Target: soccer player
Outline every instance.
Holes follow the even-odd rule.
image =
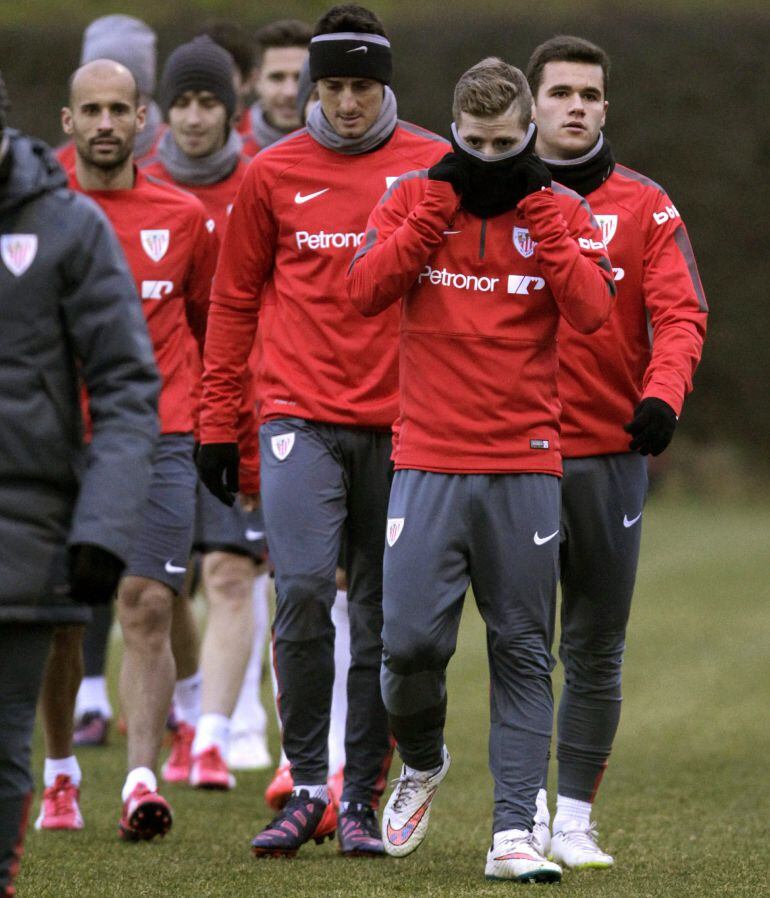
[[[255,44],[244,29],[231,22],[223,20],[215,20],[204,27],[200,34],[209,37],[231,55],[235,64],[233,82],[236,98],[234,125],[245,142],[250,129],[250,124],[248,107],[253,97],[253,83],[255,75]],[[257,150],[250,146],[248,155],[253,156]]]
[[[559,393],[562,406],[562,453],[564,457],[561,530],[562,630],[560,652],[566,678],[558,713],[558,796],[550,850],[555,860],[571,868],[612,866],[613,858],[599,848],[589,814],[609,757],[620,716],[622,658],[640,546],[642,513],[647,487],[646,455],[659,455],[670,442],[702,350],[708,309],[687,232],[676,207],[660,185],[617,162],[602,130],[606,118],[609,59],[601,48],[579,37],[557,36],[540,45],[529,59],[528,76],[534,98],[534,117],[538,128],[537,149],[554,178],[586,198],[600,223],[613,266],[619,301],[605,325],[588,339],[563,319],[559,328]],[[539,797],[536,833],[544,852],[549,850],[549,820],[544,779]]]
[[[70,191],[51,151],[44,144],[6,126],[7,95],[0,76],[0,292],[3,308],[0,336],[0,584],[0,896],[14,896],[13,878],[18,869],[33,785],[29,761],[36,702],[55,625],[80,624],[89,616],[83,603],[110,602],[139,525],[139,513],[148,492],[150,464],[157,437],[158,375],[132,278],[110,226],[94,204]],[[84,447],[78,392],[81,378],[89,389],[93,439]]]
[[[251,651],[254,626],[252,598],[256,576],[265,556],[264,527],[259,513],[247,514],[238,502],[228,508],[201,485],[197,499],[195,546],[202,554],[202,586],[210,608],[201,651],[202,696],[200,720],[183,716],[175,730],[172,756],[163,768],[164,779],[173,782],[189,781],[191,785],[204,788],[230,788],[235,782],[228,769],[230,721]],[[197,196],[206,210],[210,227],[223,235],[229,210],[246,171],[248,159],[242,155],[242,138],[232,126],[237,106],[233,83],[234,61],[230,54],[206,35],[177,47],[167,59],[161,78],[160,99],[170,127],[159,142],[157,156],[143,164],[142,172],[176,184]],[[253,471],[253,483],[243,483],[243,489],[258,493],[258,471]],[[249,372],[245,403],[255,403]],[[242,413],[247,424],[256,418],[246,407]]]
[[[470,584],[486,626],[491,686],[490,765],[495,783],[493,841],[487,856],[487,878],[558,882],[562,871],[536,850],[532,831],[536,796],[552,730],[551,653],[558,559],[560,454],[556,332],[562,316],[583,334],[594,332],[606,319],[615,297],[611,268],[599,230],[585,202],[555,183],[535,154],[530,91],[523,73],[497,58],[487,58],[466,72],[454,88],[453,152],[426,171],[412,172],[398,180],[369,217],[366,244],[359,250],[349,276],[351,298],[365,316],[401,316],[400,406],[384,560],[382,691],[404,767],[382,817],[383,839],[387,853],[399,857],[414,851],[425,836],[432,800],[451,763],[443,736],[446,708],[445,668],[455,648],[463,601]]]
[[[207,215],[199,201],[187,193],[136,171],[131,152],[135,135],[145,121],[134,78],[124,66],[109,60],[96,60],[78,69],[71,79],[69,105],[62,110],[62,129],[75,140],[77,157],[70,184],[96,201],[108,217],[126,254],[140,294],[162,380],[159,408],[161,434],[153,462],[149,497],[141,513],[141,526],[118,590],[118,610],[125,643],[121,672],[121,702],[128,729],[128,775],[122,790],[123,810],[119,831],[125,840],[148,839],[165,833],[172,824],[171,808],[157,790],[155,768],[175,678],[175,667],[169,636],[173,596],[182,588],[190,552],[197,480],[193,459],[192,377],[186,360],[187,334],[192,331],[202,348],[210,290],[218,246],[216,236],[206,226]],[[59,824],[58,817],[76,818],[76,793],[60,797],[61,774],[76,791],[80,773],[70,745],[61,745],[62,730],[47,725],[46,791],[39,821],[40,828],[78,828]],[[49,663],[47,680],[54,685],[44,709],[50,720],[66,719],[66,693],[55,703],[56,672]]]
[[[308,47],[312,34],[311,28],[305,23],[297,20],[287,19],[269,23],[256,32],[256,68],[253,81],[257,99],[240,120],[239,129],[244,138],[246,154],[253,155],[300,127],[301,123],[297,108],[297,88],[301,69],[308,56]]]
[[[334,7],[318,21],[310,48],[311,78],[318,83],[320,103],[312,108],[306,128],[261,152],[250,164],[232,211],[220,257],[207,335],[199,462],[202,479],[217,496],[230,503],[237,488],[238,450],[236,442],[240,384],[259,318],[263,351],[259,390],[261,419],[261,493],[271,557],[276,569],[277,605],[273,631],[284,745],[295,778],[292,798],[252,844],[256,856],[294,855],[302,843],[334,834],[335,814],[327,793],[327,738],[334,671],[334,629],[330,616],[343,529],[346,536],[351,652],[348,692],[345,781],[339,817],[340,850],[346,854],[380,855],[383,851],[373,806],[381,793],[392,750],[380,692],[382,547],[389,489],[391,424],[397,413],[397,312],[364,322],[347,300],[344,276],[353,250],[363,242],[367,214],[394,177],[437,160],[447,146],[440,138],[397,119],[395,96],[389,86],[392,66],[390,44],[376,15],[357,5]]]
[[[162,115],[158,104],[152,99],[155,89],[157,57],[157,37],[154,31],[144,22],[132,16],[120,14],[111,14],[96,19],[86,29],[83,36],[80,65],[102,58],[110,59],[125,65],[134,76],[140,92],[140,102],[145,108],[145,127],[137,134],[134,150],[134,158],[138,161],[154,151],[157,143],[164,130]],[[71,139],[56,150],[57,159],[67,172],[75,165],[75,147]]]

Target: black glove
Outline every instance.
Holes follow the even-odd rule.
[[[624,425],[624,430],[633,437],[628,447],[633,451],[639,451],[641,455],[651,455],[656,456],[663,452],[669,444],[673,436],[678,419],[674,410],[665,402],[652,396],[641,401],[634,410],[634,417],[628,424]]]
[[[90,544],[75,544],[69,547],[70,582],[70,595],[74,601],[89,605],[103,605],[109,603],[114,595],[120,578],[125,566],[123,562],[110,552],[96,545]]]
[[[466,185],[466,180],[461,160],[455,153],[450,152],[444,156],[428,170],[428,178],[432,180],[443,181],[450,183],[458,195],[461,196]]]
[[[551,173],[540,157],[533,154],[528,154],[521,157],[515,167],[519,190],[519,201],[530,194],[538,192],[543,188],[550,188],[552,183]]]
[[[239,451],[237,443],[212,443],[200,445],[197,456],[197,464],[201,480],[211,493],[228,506],[233,506],[239,487]]]

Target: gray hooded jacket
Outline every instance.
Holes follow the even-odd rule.
[[[89,610],[72,602],[68,594],[67,543],[97,544],[125,561],[132,544],[149,484],[151,460],[158,432],[157,401],[160,383],[141,307],[126,260],[105,216],[91,200],[67,189],[66,180],[47,145],[8,129],[10,153],[0,168],[0,621],[76,621],[88,618]],[[84,446],[79,394],[81,376],[88,390],[93,433],[90,445]]]

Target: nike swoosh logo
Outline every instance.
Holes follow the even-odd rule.
[[[422,819],[429,807],[433,797],[433,793],[429,797],[406,822],[401,828],[394,830],[388,821],[386,829],[386,835],[389,842],[396,846],[401,846],[407,842]]]
[[[368,52],[368,47],[364,45],[346,51],[348,54],[361,52],[366,53]]]
[[[626,528],[630,528],[640,520],[642,513],[640,512],[637,516],[630,520],[628,518],[624,513],[623,526]]]
[[[183,573],[186,571],[186,566],[181,567],[173,565],[170,560],[165,563],[165,571],[170,574]]]
[[[249,541],[255,541],[260,539],[264,537],[264,532],[250,529],[246,529],[245,534],[245,538]]]
[[[537,861],[540,859],[526,853],[516,852],[512,852],[510,853],[495,857],[494,860],[498,861],[510,859],[523,859],[533,861]]]
[[[445,235],[455,235],[461,233],[461,230],[444,230],[443,233]]]
[[[533,538],[535,544],[539,546],[544,544],[548,542],[558,535],[559,531],[558,528],[555,532],[545,537],[540,537],[537,531]]]
[[[303,196],[299,191],[295,195],[294,200],[296,204],[302,204],[307,202],[327,192],[331,188],[325,188],[319,191]]]

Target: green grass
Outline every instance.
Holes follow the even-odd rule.
[[[767,895],[767,839],[770,810],[767,769],[769,687],[766,662],[770,617],[766,576],[770,513],[766,506],[678,504],[654,498],[645,512],[645,536],[625,669],[625,708],[615,751],[595,809],[604,847],[616,856],[616,869],[565,875],[559,894],[600,898],[675,898]],[[428,840],[418,853],[401,861],[345,861],[335,856],[336,843],[306,846],[294,862],[251,860],[248,841],[270,816],[261,799],[268,774],[240,774],[237,790],[229,794],[200,794],[181,787],[165,790],[176,810],[175,828],[166,840],[142,845],[123,845],[117,841],[118,793],[123,778],[124,744],[120,736],[105,750],[84,750],[79,755],[85,776],[82,806],[87,828],[79,834],[29,834],[19,889],[20,898],[97,898],[155,896],[297,896],[498,896],[514,885],[487,883],[482,876],[490,825],[491,783],[486,764],[488,722],[486,661],[481,620],[469,601],[457,653],[450,669],[450,716],[447,739],[454,765],[435,805]],[[38,737],[34,764],[39,774],[43,763]]]

